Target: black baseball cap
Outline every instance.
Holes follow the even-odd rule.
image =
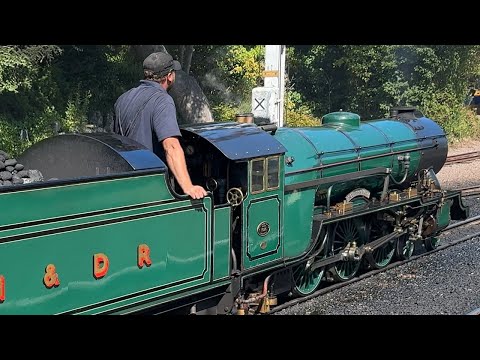
[[[144,60],[143,65],[143,70],[151,71],[155,74],[160,76],[164,76],[168,74],[172,70],[181,70],[181,66],[179,62],[175,60],[173,60],[172,56],[166,53],[162,52],[156,52],[151,54]]]

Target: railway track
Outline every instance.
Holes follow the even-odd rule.
[[[447,156],[446,160],[445,165],[450,165],[456,163],[463,163],[475,160],[480,158],[480,151],[474,151],[476,152],[471,152],[455,155]]]
[[[444,245],[442,245],[435,249],[430,251],[426,251],[420,254],[412,256],[412,257],[406,260],[394,262],[381,269],[369,271],[348,281],[334,284],[321,289],[307,296],[290,300],[282,303],[276,306],[264,314],[267,315],[272,314],[288,308],[294,305],[302,303],[314,298],[324,295],[340,288],[345,287],[354,283],[388,270],[419,259],[437,252],[442,251],[450,247],[480,236],[480,232],[476,232]],[[476,216],[450,225],[443,231],[448,231],[461,226],[480,221],[480,216]],[[469,313],[469,315],[480,315],[480,308]],[[473,312],[478,311],[478,314]]]
[[[480,185],[474,185],[467,187],[459,188],[456,190],[461,190],[463,198],[464,197],[468,197],[480,195]]]

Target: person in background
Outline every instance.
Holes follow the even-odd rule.
[[[193,185],[186,165],[185,156],[179,140],[181,135],[177,121],[175,105],[173,99],[167,92],[175,82],[176,71],[181,69],[180,63],[173,59],[171,55],[161,52],[156,52],[149,55],[143,62],[144,78],[137,87],[132,88],[119,96],[114,106],[115,113],[114,132],[132,139],[147,147],[165,161],[184,193],[195,199],[200,199],[206,196],[207,192],[202,186]]]

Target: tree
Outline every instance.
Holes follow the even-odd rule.
[[[0,93],[9,92],[18,93],[21,88],[28,89],[32,86],[32,83],[42,66],[49,63],[53,59],[62,52],[61,48],[55,45],[8,45],[6,46],[0,46]]]
[[[213,122],[213,118],[208,100],[202,90],[195,78],[188,74],[191,65],[191,61],[193,53],[193,45],[182,45],[180,48],[180,62],[183,70],[177,71],[175,84],[171,88],[170,93],[176,105],[178,116],[178,121],[180,124],[191,123]],[[168,53],[167,49],[162,45],[135,45],[134,50],[141,61],[151,53],[157,51]]]

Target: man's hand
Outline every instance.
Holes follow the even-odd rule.
[[[185,193],[194,199],[200,199],[206,196],[207,194],[206,190],[202,187],[197,185],[191,185],[193,186],[184,191]]]
[[[171,137],[163,140],[162,144],[165,150],[167,163],[169,167],[183,191],[186,194],[195,199],[200,199],[208,195],[204,188],[198,185],[193,185],[190,178],[187,168],[184,153],[179,141],[176,137]]]

